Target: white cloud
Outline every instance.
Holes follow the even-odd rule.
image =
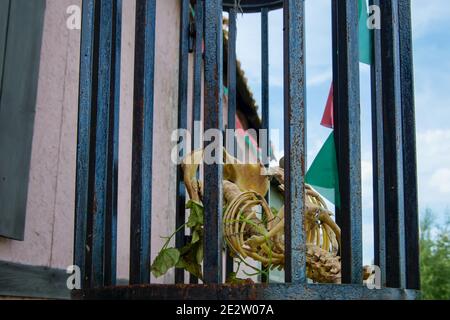
[[[322,73],[318,73],[313,75],[312,77],[308,78],[307,82],[307,86],[317,86],[321,85],[325,83],[331,83],[332,79],[332,71],[330,70]]]
[[[332,47],[331,36],[331,5],[329,0],[318,0],[311,2],[306,2],[306,45],[307,81],[308,85],[314,86],[322,84],[331,80]],[[261,39],[260,24],[261,22],[259,14],[247,14],[243,15],[238,15],[238,22],[237,55],[242,64],[250,83],[259,83],[261,78]],[[283,14],[282,10],[275,10],[269,14],[269,33],[270,85],[277,87],[283,86],[283,50],[284,46],[283,39]]]
[[[437,191],[442,194],[446,195],[450,195],[450,168],[441,168],[437,170],[436,170],[434,174],[432,176],[430,180],[430,183],[434,186],[435,186]]]
[[[429,206],[432,207],[436,206],[440,209],[444,208],[448,205],[448,201],[450,194],[450,129],[431,129],[419,133],[417,141],[418,165],[419,187],[419,199],[422,209]]]
[[[450,2],[447,0],[434,0],[430,1],[420,0],[412,0],[412,14],[413,34],[414,38],[418,38],[426,36],[431,32],[434,28],[439,27],[439,23],[442,22],[448,21],[448,17],[450,16]]]

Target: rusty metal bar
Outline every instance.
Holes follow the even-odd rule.
[[[94,72],[95,59],[94,52],[95,26],[96,17],[95,0],[84,0],[83,4],[82,13],[81,49],[80,60],[80,86],[79,99],[78,122],[77,160],[76,181],[75,222],[74,259],[74,263],[81,269],[82,285],[83,288],[89,288],[90,269],[90,264],[88,244],[88,234],[92,234],[88,231],[89,207],[89,181],[91,174],[91,155],[90,151],[91,139],[91,133],[95,124],[92,118],[93,102]]]
[[[113,6],[112,1],[101,1],[98,3],[100,12],[99,24],[98,55],[97,95],[95,109],[95,120],[96,122],[95,135],[93,139],[94,147],[93,155],[94,157],[94,171],[92,195],[92,205],[91,210],[93,222],[92,244],[91,248],[92,252],[92,277],[91,282],[93,287],[101,287],[104,283],[104,265],[105,239],[107,200],[107,172],[108,168],[107,157],[108,150],[109,114],[110,110],[111,66],[112,49],[111,45],[112,33],[112,22],[111,18],[113,11]]]
[[[109,121],[109,135],[113,138],[109,140],[108,151],[108,176],[107,207],[105,239],[109,239],[106,244],[105,251],[105,286],[112,286],[116,284],[117,254],[117,231],[118,199],[118,177],[119,155],[119,130],[120,98],[121,47],[122,11],[122,0],[116,0],[113,7],[112,52],[112,57],[111,62],[113,69],[111,73],[111,109]]]
[[[217,136],[208,141],[209,137],[205,133],[205,148],[216,145],[215,159],[214,163],[210,164],[205,163],[204,170],[204,179],[205,183],[204,194],[205,224],[204,231],[204,280],[206,284],[222,283],[222,250],[223,246],[222,231],[222,219],[223,201],[222,197],[223,191],[222,181],[223,173],[222,156],[221,152],[217,150],[223,146],[223,140]],[[222,7],[222,0],[210,0],[205,2],[205,49],[205,123],[204,127],[206,132],[210,129],[223,130],[223,112],[222,103],[223,81],[223,58]],[[219,138],[220,141],[213,141]]]
[[[386,242],[385,238],[386,234],[385,215],[385,181],[384,158],[384,134],[383,111],[382,78],[382,67],[381,60],[382,56],[381,45],[381,30],[373,30],[374,34],[373,40],[374,54],[373,62],[371,66],[371,80],[372,102],[372,130],[373,164],[373,188],[374,210],[374,263],[380,268],[381,274],[381,283],[385,286],[386,274]],[[379,6],[380,0],[371,0],[371,4]]]
[[[262,129],[269,130],[270,126],[269,119],[270,115],[269,110],[269,24],[268,9],[264,7],[261,11],[261,62],[262,66],[261,70],[262,86],[262,97],[261,101],[262,113]],[[267,131],[267,138],[263,141],[259,141],[260,147],[262,147],[262,161],[268,168],[270,159],[270,148],[269,143],[270,137]]]
[[[132,160],[131,220],[130,257],[130,284],[145,284],[150,283],[151,241],[152,195],[153,143],[154,86],[155,42],[155,26],[156,0],[137,0],[136,5],[135,59],[134,84],[133,137]]]
[[[75,299],[97,300],[101,299],[112,300],[122,299],[141,300],[214,300],[218,301],[267,300],[384,300],[411,300],[418,299],[420,295],[416,290],[409,290],[390,288],[385,288],[378,290],[371,290],[363,285],[329,285],[317,284],[313,285],[273,284],[269,285],[263,284],[255,284],[249,285],[185,285],[181,286],[165,285],[137,286],[100,289],[96,290],[78,291],[74,292],[73,297]]]
[[[306,283],[306,248],[303,215],[305,208],[304,182],[306,158],[306,83],[305,70],[306,66],[305,59],[305,0],[284,0],[284,22],[285,86],[285,105],[284,109],[285,121],[285,183],[286,187],[285,202],[285,218],[286,222],[285,231],[286,248],[285,267],[285,274],[286,282],[299,283]]]
[[[237,93],[237,68],[236,49],[237,33],[236,14],[237,12],[235,7],[229,9],[228,49],[227,56],[228,57],[227,64],[228,107],[227,129],[236,129],[236,115]],[[234,259],[230,255],[230,250],[227,248],[226,261],[226,272],[227,278],[234,270]],[[226,137],[232,139],[232,145],[233,143],[232,152],[235,152],[236,145],[235,136]]]
[[[200,148],[200,142],[196,134],[196,125],[201,121],[202,93],[202,89],[203,81],[202,83],[203,60],[203,45],[204,23],[204,0],[196,0],[194,8],[195,15],[194,19],[195,23],[194,56],[193,86],[192,121],[192,145],[191,143],[192,150],[196,150]],[[198,283],[198,278],[191,274],[190,277],[190,283],[194,284]]]
[[[262,129],[267,131],[266,135],[259,135],[259,145],[262,151],[262,162],[267,169],[269,167],[270,157],[269,115],[269,17],[267,8],[263,8],[261,11],[261,76],[262,84],[261,88],[262,122]],[[270,277],[269,278],[270,269],[266,267],[260,281],[264,282],[268,282]],[[270,205],[270,189],[266,199]]]
[[[237,70],[236,47],[237,36],[236,15],[236,8],[230,8],[229,13],[229,21],[228,44],[228,59],[227,64],[228,68],[227,72],[228,76],[228,129],[236,129],[236,105],[237,97],[236,76]]]
[[[359,15],[358,2],[353,0],[333,0],[333,32],[334,44],[333,48],[334,66],[333,82],[337,93],[334,97],[335,125],[335,136],[337,148],[337,156],[339,172],[341,206],[338,211],[337,219],[342,231],[341,241],[342,245],[341,251],[342,263],[342,279],[344,283],[362,284],[362,220],[361,187],[361,142],[360,119],[360,106],[358,28]]]
[[[181,0],[180,35],[179,71],[178,110],[178,129],[187,129],[188,94],[188,81],[189,59],[190,22],[190,0]],[[186,193],[181,165],[178,165],[177,170],[176,193],[176,231],[186,222],[186,210],[185,206],[186,200]],[[186,236],[184,232],[178,232],[175,239],[176,243],[176,247],[181,248],[186,244]],[[176,269],[175,274],[175,283],[184,283],[185,279],[184,278],[185,274],[183,269]],[[179,156],[183,157],[186,155],[181,155]]]
[[[77,232],[81,231],[76,241],[76,260],[84,257],[84,286],[96,288],[115,284],[117,225],[117,193],[113,192],[117,189],[117,163],[118,125],[120,73],[120,37],[113,32],[120,30],[121,1],[111,0],[105,0],[94,3],[87,2],[84,13],[86,32],[84,36],[82,47],[83,59],[80,74],[81,83],[80,98],[80,131],[87,129],[85,133],[79,132],[77,179],[77,188],[88,188],[87,207],[87,216],[81,211],[86,209],[77,199]],[[77,247],[84,241],[84,248]],[[91,125],[88,130],[84,125]],[[85,171],[87,163],[90,167]],[[86,196],[80,192],[81,197]]]
[[[385,202],[386,244],[386,286],[391,287],[404,288],[406,283],[405,271],[405,261],[404,196],[403,139],[402,104],[400,61],[398,10],[398,0],[387,1],[380,1],[382,25],[381,39],[382,61],[383,105],[384,133],[384,157],[385,179]]]
[[[417,178],[416,134],[415,115],[414,86],[412,46],[411,11],[411,0],[398,0],[399,41],[400,59],[401,96],[402,102],[403,148],[404,184],[405,240],[406,288],[411,289],[420,289],[419,239],[419,218],[418,201]]]
[[[193,90],[193,119],[192,128],[195,129],[195,123],[201,121],[202,93],[202,85],[203,57],[204,13],[204,0],[197,0],[195,4],[195,37],[194,60]],[[192,146],[193,150],[200,148],[200,146],[193,135]]]

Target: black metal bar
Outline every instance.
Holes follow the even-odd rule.
[[[223,203],[222,196],[223,192],[222,179],[223,176],[222,153],[216,149],[223,147],[223,141],[207,141],[209,137],[205,136],[205,148],[211,147],[213,143],[216,147],[215,162],[211,164],[205,163],[204,170],[204,179],[205,183],[204,194],[205,223],[204,232],[204,281],[208,284],[220,283],[223,281],[222,276],[222,225],[221,221],[222,217]],[[205,2],[205,39],[205,130],[214,129],[222,131],[223,127],[222,89],[223,87],[223,63],[222,59],[223,55],[222,30],[222,0],[210,0]]]
[[[228,87],[228,117],[227,119],[228,123],[227,129],[236,129],[236,115],[237,93],[237,84],[236,86],[237,70],[236,45],[237,37],[236,8],[229,8],[228,43],[228,50],[227,55],[228,59],[227,63]],[[230,251],[227,247],[226,260],[226,273],[227,277],[234,272],[234,259],[230,256]],[[236,145],[235,136],[233,135],[226,138],[232,138],[232,152],[235,152]]]
[[[374,30],[373,44],[374,52],[373,56],[374,58],[371,68],[372,111],[372,136],[373,158],[373,188],[374,210],[374,263],[380,268],[381,274],[381,283],[384,287],[386,276],[386,243],[385,238],[386,234],[385,217],[385,188],[384,153],[384,134],[383,111],[382,76],[382,66],[381,61],[382,57],[381,44],[381,30]],[[379,6],[380,0],[371,0],[371,4]]]
[[[120,8],[121,3],[113,0],[105,0],[98,4],[99,15],[98,54],[94,59],[98,59],[97,71],[97,86],[93,93],[97,95],[94,105],[95,135],[92,139],[91,151],[93,156],[94,166],[92,191],[90,195],[92,203],[90,209],[92,216],[92,242],[91,246],[92,262],[91,287],[101,287],[115,283],[116,239],[116,217],[117,211],[114,207],[114,195],[110,193],[117,188],[117,181],[114,177],[114,150],[118,137],[116,133],[118,124],[115,120],[119,110],[118,99],[116,100],[119,94],[116,87],[120,80],[120,62],[116,61],[118,52],[120,60],[120,39],[114,33],[118,28],[116,15]]]
[[[120,91],[121,51],[122,6],[122,0],[115,0],[113,9],[112,48],[112,53],[111,66],[112,64],[111,77],[110,101],[111,108],[109,122],[109,135],[113,138],[108,141],[108,164],[107,183],[108,187],[107,196],[106,224],[105,239],[107,240],[105,248],[105,277],[104,286],[112,286],[116,284],[117,254],[117,226],[118,184],[119,141]]]
[[[338,11],[337,4],[338,2],[333,0],[331,3],[332,27],[332,58],[333,80],[332,84],[333,88],[333,105],[335,106],[339,100],[339,82],[335,82],[338,77],[339,71],[341,68],[339,64],[338,54],[335,53],[338,47],[338,29],[339,25],[338,18]],[[338,131],[341,127],[334,125],[334,135],[335,141],[336,157],[340,152],[340,147],[338,139],[339,136]],[[337,225],[342,226],[342,212],[339,206],[335,206],[335,217]],[[339,123],[339,114],[336,107],[334,107],[333,112],[333,124]],[[340,195],[335,190],[335,196],[340,198]],[[339,256],[341,253],[341,248],[339,248]]]
[[[192,128],[195,129],[195,124],[201,121],[202,94],[202,90],[203,52],[204,18],[204,0],[197,0],[195,6],[195,28],[196,32],[195,39],[194,60],[193,91],[193,119]],[[199,142],[194,140],[196,139],[193,134],[192,147],[193,150],[200,148]]]
[[[262,98],[261,102],[262,108],[262,129],[267,130],[267,135],[265,141],[260,141],[260,145],[263,150],[262,157],[263,157],[262,161],[268,168],[270,156],[269,140],[270,140],[268,131],[270,127],[269,114],[269,48],[268,9],[264,7],[261,11],[261,45],[262,81]]]
[[[417,179],[416,138],[415,111],[412,42],[411,15],[411,4],[410,0],[399,0],[398,4],[399,20],[400,66],[402,106],[403,132],[404,195],[405,229],[406,257],[405,255],[406,273],[406,288],[411,289],[420,289],[419,240],[419,217],[418,202]]]
[[[306,249],[303,216],[305,206],[304,181],[306,162],[306,82],[305,71],[306,65],[305,58],[305,0],[284,0],[284,22],[285,86],[285,105],[284,109],[285,121],[285,171],[286,175],[285,180],[286,187],[285,200],[285,218],[286,222],[285,231],[286,250],[285,265],[285,274],[286,282],[299,283],[306,283]]]
[[[134,103],[133,126],[132,171],[131,212],[130,267],[130,284],[145,284],[150,282],[151,244],[152,193],[153,127],[154,99],[154,75],[155,53],[155,26],[156,0],[137,0],[136,5],[135,61],[134,82]]]
[[[237,36],[236,13],[236,8],[230,8],[229,13],[229,21],[228,44],[228,62],[227,60],[228,70],[227,69],[228,78],[228,129],[236,129],[236,110],[237,96],[236,77],[237,69],[236,46]]]
[[[382,61],[383,105],[384,134],[385,198],[386,246],[386,285],[391,287],[405,288],[405,259],[404,196],[403,179],[404,175],[403,166],[403,141],[401,81],[400,72],[398,9],[398,0],[380,2],[382,25],[381,39]]]
[[[82,13],[81,49],[80,60],[80,82],[78,124],[77,159],[76,186],[75,219],[74,262],[81,270],[82,284],[83,288],[89,288],[90,266],[88,262],[88,254],[89,256],[88,241],[89,184],[91,156],[90,152],[91,138],[91,130],[93,123],[91,118],[93,106],[94,64],[94,47],[96,10],[94,0],[84,0],[83,4]]]
[[[196,150],[200,148],[200,142],[196,135],[198,132],[195,131],[201,120],[202,94],[202,87],[203,83],[202,81],[203,59],[203,45],[204,23],[204,0],[195,0],[195,30],[194,53],[194,61],[193,84],[193,93],[192,128],[193,132],[192,137],[192,150]],[[191,274],[190,277],[190,283],[194,284],[198,283],[198,278]]]
[[[178,129],[187,129],[188,85],[189,51],[190,27],[190,22],[189,18],[190,10],[190,0],[181,0],[180,42],[179,65],[179,80],[178,113]],[[181,165],[178,165],[177,169],[176,200],[176,231],[186,222],[186,211],[185,207],[186,199],[186,194]],[[176,247],[181,248],[186,244],[185,232],[178,232],[175,239]],[[184,270],[180,269],[176,269],[175,274],[175,283],[184,283]],[[183,157],[186,155],[181,155],[179,156]]]
[[[266,131],[266,135],[260,135],[259,140],[259,145],[262,151],[262,162],[268,169],[270,160],[269,131],[269,50],[268,9],[264,7],[261,11],[261,72],[262,86],[261,90],[262,102],[262,129]],[[269,268],[265,268],[261,281],[264,282],[268,282],[270,277],[267,275],[271,272]],[[269,193],[266,197],[266,201],[270,202],[270,189]]]
[[[361,153],[360,108],[358,26],[359,17],[358,2],[351,0],[333,0],[334,19],[333,26],[335,41],[333,51],[335,62],[334,84],[337,94],[334,98],[334,110],[336,114],[335,129],[335,138],[338,146],[337,155],[339,172],[341,204],[338,218],[342,231],[341,247],[342,267],[342,282],[357,284],[362,283],[362,224],[361,193]]]

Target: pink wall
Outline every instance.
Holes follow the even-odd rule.
[[[72,265],[74,210],[76,142],[77,127],[78,80],[80,31],[71,31],[66,28],[67,7],[75,4],[80,5],[81,0],[47,0],[39,82],[28,197],[25,242],[18,242],[0,238],[0,260],[24,264],[63,268]],[[160,236],[171,234],[174,225],[173,214],[175,207],[175,167],[170,162],[171,138],[172,130],[176,128],[177,114],[177,100],[179,17],[179,0],[157,0],[157,38],[155,96],[155,142],[154,153],[156,157],[153,180],[154,191],[153,198],[153,255],[159,250],[163,241]],[[124,0],[122,70],[120,129],[118,262],[118,276],[123,279],[128,277],[130,195],[132,111],[134,46],[134,22],[135,0]],[[173,277],[169,276],[158,281],[163,282],[172,281]]]

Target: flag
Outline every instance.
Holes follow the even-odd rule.
[[[334,132],[332,132],[315,159],[307,173],[305,178],[307,183],[310,185],[325,198],[335,205],[336,207],[340,207],[339,180],[334,136]]]
[[[373,52],[372,48],[373,38],[373,33],[371,29],[369,29],[368,22],[369,15],[368,14],[368,8],[366,0],[359,0],[359,42],[360,62],[371,65],[373,60]]]
[[[333,108],[334,103],[333,98],[334,100],[333,93],[333,84],[332,82],[330,89],[329,95],[327,101],[324,114],[321,123],[322,126],[333,129],[334,127],[334,106]]]
[[[368,9],[366,0],[359,0],[359,42],[360,62],[367,64],[372,64],[373,58],[373,52],[372,48],[373,40],[373,34],[372,30],[368,27],[367,23],[368,17]],[[334,109],[333,102],[333,84],[332,82],[326,106],[322,120],[321,125],[330,128],[334,128],[334,120],[333,113]]]

